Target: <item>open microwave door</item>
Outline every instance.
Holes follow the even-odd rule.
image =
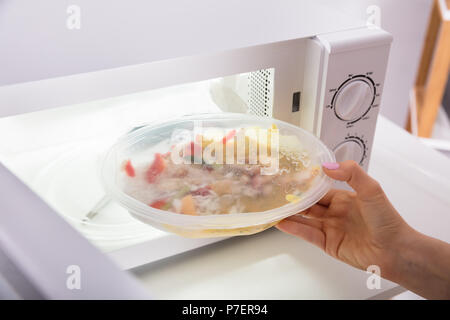
[[[0,164],[0,189],[3,194],[8,193],[0,202],[0,260],[0,298],[13,299],[17,298],[32,299],[145,299],[150,297],[146,290],[129,274],[121,271],[110,259],[95,248],[82,236],[47,205],[32,191],[6,168]]]

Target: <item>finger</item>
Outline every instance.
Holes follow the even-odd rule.
[[[318,201],[319,204],[325,206],[329,206],[331,202],[331,201],[337,192],[341,190],[333,189],[331,189],[327,194]]]
[[[328,210],[328,207],[323,206],[319,204],[316,204],[314,205],[303,212],[303,215],[310,218],[319,219],[325,218]]]
[[[320,229],[298,222],[286,219],[277,224],[277,228],[282,231],[289,234],[296,236],[317,246],[324,249],[325,243],[325,235]]]
[[[322,164],[324,173],[333,179],[340,181],[344,181],[348,183],[356,192],[358,196],[362,199],[369,199],[382,193],[382,190],[378,182],[372,178],[354,161],[346,161],[338,163],[326,163]]]
[[[322,222],[316,219],[312,219],[307,216],[302,216],[301,214],[297,214],[284,219],[287,220],[305,224],[319,229],[322,230],[322,226],[323,226]]]

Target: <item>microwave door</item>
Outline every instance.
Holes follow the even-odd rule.
[[[150,298],[148,292],[129,274],[121,270],[105,255],[95,248],[42,200],[4,166],[0,164],[0,188],[1,192],[0,211],[0,282],[1,287],[0,294],[5,298],[44,299],[146,299]]]

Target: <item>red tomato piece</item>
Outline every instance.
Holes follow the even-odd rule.
[[[236,135],[236,130],[234,129],[232,130],[224,137],[223,137],[222,141],[224,145],[225,144],[230,140]]]
[[[158,209],[161,209],[167,202],[164,200],[157,200],[153,202],[148,206]]]
[[[152,183],[154,182],[159,174],[165,170],[166,165],[162,155],[159,153],[155,153],[155,158],[153,162],[146,172],[146,176],[147,182]]]
[[[124,169],[126,173],[129,177],[135,177],[135,170],[131,162],[131,160],[127,160],[125,164]]]

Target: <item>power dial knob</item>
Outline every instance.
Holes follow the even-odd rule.
[[[365,76],[357,76],[348,80],[339,87],[333,99],[333,105],[336,116],[343,121],[349,121],[351,122],[356,121],[363,117],[370,109],[373,103],[375,96],[375,87],[372,80]]]
[[[366,156],[366,146],[364,142],[360,139],[356,137],[350,137],[336,146],[333,151],[334,151],[337,161],[339,162],[347,160],[353,160],[362,165],[363,161]]]

